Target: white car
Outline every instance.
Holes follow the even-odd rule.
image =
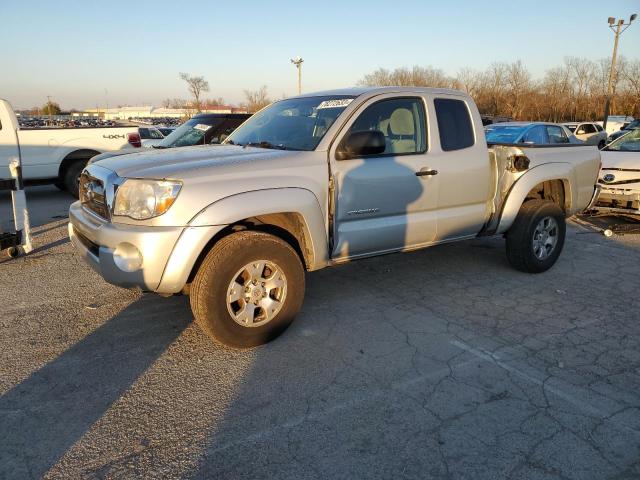
[[[570,122],[562,124],[572,132],[575,137],[588,145],[595,145],[601,149],[606,145],[607,133],[601,125],[593,122],[584,122],[580,123],[576,122]]]
[[[602,165],[598,182],[601,187],[601,191],[595,209],[602,212],[634,214],[640,214],[640,129],[636,129],[617,139],[601,150],[601,157]]]
[[[140,135],[141,141],[143,147],[150,148],[162,142],[165,137],[156,127],[152,126],[145,126],[138,129]]]
[[[103,127],[63,128],[53,127],[26,129],[20,127],[16,116],[8,101],[0,99],[0,179],[10,178],[9,165],[12,159],[20,155],[22,166],[22,174],[25,182],[53,183],[61,189],[66,190],[77,198],[78,194],[78,182],[80,174],[89,159],[101,153],[132,147],[141,147],[138,127]]]

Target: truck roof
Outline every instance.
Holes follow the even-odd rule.
[[[457,90],[443,88],[423,87],[399,86],[369,87],[362,86],[364,87],[354,87],[321,91],[312,92],[289,98],[301,98],[319,96],[336,96],[343,95],[356,97],[367,94],[373,94],[397,92],[421,92],[439,94],[451,94],[460,95],[465,93]]]

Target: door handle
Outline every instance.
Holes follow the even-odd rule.
[[[422,170],[420,171],[415,173],[416,176],[430,176],[437,175],[439,171],[435,170]]]

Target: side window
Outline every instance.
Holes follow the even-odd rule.
[[[600,132],[604,131],[603,127],[601,125],[597,124],[595,124],[595,126],[598,132]]]
[[[596,133],[596,130],[593,124],[586,124],[584,125],[585,131],[585,133],[589,134]]]
[[[436,98],[434,102],[438,125],[441,147],[443,151],[450,151],[468,148],[474,144],[474,134],[469,111],[465,102],[460,100],[450,99]]]
[[[146,128],[139,128],[139,132],[141,139],[149,139],[149,130]]]
[[[527,131],[523,137],[522,142],[526,143],[539,144],[547,144],[546,138],[545,131],[544,127],[539,125],[532,128]]]
[[[150,136],[154,139],[160,139],[164,138],[161,133],[157,130],[153,129],[149,130],[149,131],[151,135]]]
[[[560,144],[569,143],[569,140],[562,128],[558,126],[547,126],[547,132],[549,139],[549,144]]]
[[[586,124],[582,124],[580,125],[579,125],[575,132],[575,135],[582,135],[586,133],[587,133],[586,128]]]
[[[366,108],[364,112],[357,118],[350,128],[349,133],[360,131],[378,130],[382,132],[385,137],[386,148],[382,155],[403,154],[422,153],[426,151],[426,139],[425,116],[423,101],[418,98],[401,98],[397,99],[382,100]]]
[[[230,118],[226,118],[215,128],[210,129],[207,133],[208,143],[213,144],[217,144],[222,142],[227,137],[239,126],[242,121],[237,119]]]

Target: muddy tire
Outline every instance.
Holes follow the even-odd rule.
[[[563,248],[566,232],[566,225],[564,212],[558,205],[552,202],[543,200],[532,200],[523,204],[512,226],[506,236],[506,252],[509,263],[517,270],[530,273],[538,273],[546,271],[554,265]]]
[[[245,231],[234,233],[218,241],[207,255],[197,272],[190,288],[190,302],[195,321],[202,330],[216,341],[233,348],[249,348],[264,344],[276,338],[291,324],[302,305],[305,287],[305,278],[303,265],[297,253],[289,244],[277,237],[263,232]]]

